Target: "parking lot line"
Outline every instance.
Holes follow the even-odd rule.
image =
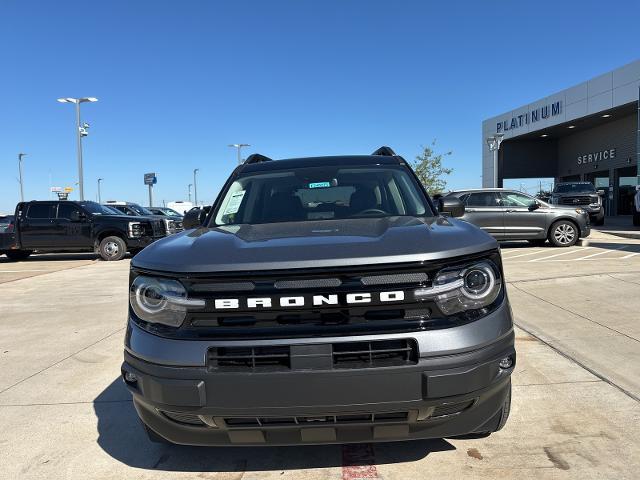
[[[546,250],[542,249],[538,249],[540,250],[531,251],[527,253],[522,254],[513,256],[504,257],[504,255],[503,254],[503,258],[507,259],[511,259],[518,258],[544,252]]]
[[[634,252],[620,258],[622,260],[627,259],[640,254],[640,252]]]
[[[629,247],[629,245],[623,245],[621,246],[616,248],[610,249],[606,249],[600,252],[595,253],[584,257],[579,258],[574,260],[578,261],[579,259],[580,261],[584,260],[601,255],[603,255],[610,252],[615,251],[623,250]]]
[[[555,257],[576,253],[582,251],[582,252],[589,249],[591,249],[594,247],[582,247],[581,250],[574,249],[570,249],[567,251],[555,254],[545,257],[536,258],[528,261],[531,262],[547,261],[548,260]]]

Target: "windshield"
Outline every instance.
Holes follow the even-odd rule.
[[[595,193],[596,191],[594,186],[590,183],[568,183],[566,184],[560,184],[556,185],[554,189],[554,193]]]
[[[99,215],[115,215],[113,214],[121,215],[121,212],[115,210],[109,207],[99,204],[95,202],[84,202],[79,204],[87,211],[92,214]]]
[[[137,214],[142,215],[155,215],[151,211],[139,205],[135,204],[128,204],[126,205],[137,213]]]
[[[172,216],[182,216],[182,214],[178,213],[178,212],[170,208],[161,208],[163,209],[159,209],[167,215]]]
[[[236,179],[225,192],[214,217],[216,225],[267,223],[398,216],[416,216],[433,215],[425,197],[414,178],[404,166],[376,166],[362,167],[313,167],[291,170],[247,174]]]

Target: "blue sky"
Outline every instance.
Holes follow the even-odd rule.
[[[126,199],[146,203],[147,194],[141,178],[146,171],[158,172],[155,201],[185,199],[193,168],[199,168],[199,198],[210,202],[237,162],[229,143],[251,143],[248,153],[256,151],[277,158],[295,156],[368,153],[384,143],[410,159],[435,137],[441,150],[452,150],[450,188],[481,185],[481,120],[635,60],[640,56],[636,32],[640,9],[638,2],[542,1],[537,2],[294,0],[246,1],[119,1],[99,2],[4,0],[0,5],[0,88],[3,98],[0,113],[0,212],[12,210],[19,197],[17,153],[26,152],[24,171],[26,199],[47,199],[50,175],[54,186],[73,185],[77,180],[76,153],[73,107],[55,102],[59,96],[96,96],[100,102],[83,106],[83,120],[91,124],[90,136],[85,139],[85,197],[96,199],[96,178],[103,177],[103,199]]]

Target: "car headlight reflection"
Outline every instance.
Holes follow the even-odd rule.
[[[134,312],[140,319],[150,323],[158,323],[178,328],[183,322],[189,309],[205,307],[204,299],[188,299],[186,290],[182,284],[175,280],[142,276],[137,276],[131,285],[130,290],[130,303]]]
[[[473,265],[454,269],[446,269],[439,272],[433,282],[432,287],[418,289],[414,293],[416,300],[433,300],[445,315],[450,315],[468,310],[474,310],[488,306],[496,300],[502,288],[502,282],[497,268],[491,261],[484,261]]]

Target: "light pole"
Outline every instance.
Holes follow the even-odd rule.
[[[492,153],[493,151],[493,188],[498,188],[498,160],[500,144],[501,144],[504,136],[503,134],[496,134],[490,137],[487,137],[486,141],[489,148]]]
[[[103,178],[98,178],[97,182],[98,190],[98,203],[101,203],[101,183],[103,180]]]
[[[72,103],[76,105],[77,140],[78,171],[79,182],[79,190],[80,200],[84,201],[83,176],[82,143],[82,137],[87,136],[89,125],[87,124],[81,124],[80,107],[80,103],[91,102],[96,102],[98,99],[94,97],[90,97],[74,98],[68,97],[66,98],[60,98],[56,101],[63,103]]]
[[[242,144],[231,144],[227,146],[232,147],[233,147],[237,149],[237,156],[238,164],[242,164],[241,150],[243,147],[247,147],[251,145],[247,144],[244,144],[240,143]]]
[[[199,205],[198,204],[197,189],[197,181],[196,176],[199,169],[195,168],[197,169],[194,169],[193,174],[194,182],[193,180],[194,192],[194,196],[195,206]]]
[[[24,202],[23,185],[22,164],[22,158],[28,154],[23,153],[19,153],[18,156],[19,176],[20,190],[20,194],[21,202]]]
[[[191,202],[191,190],[192,184],[188,184],[188,201]]]

